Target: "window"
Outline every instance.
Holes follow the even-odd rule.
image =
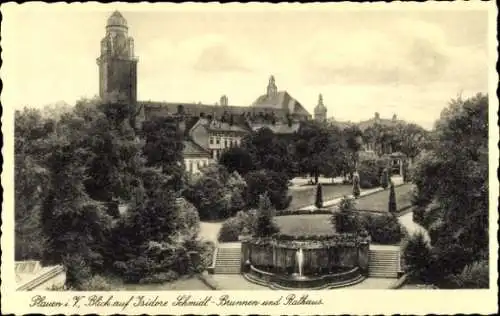
[[[209,139],[209,143],[212,145],[214,142],[214,140],[212,136],[210,136]]]
[[[226,138],[224,141],[224,146],[225,148],[230,147],[228,145],[228,141]]]
[[[218,144],[219,146],[220,142],[220,137],[217,137],[216,140],[216,144]]]

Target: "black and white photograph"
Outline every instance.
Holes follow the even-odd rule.
[[[496,12],[495,3],[456,2],[438,5],[382,3],[347,4],[157,4],[81,4],[2,3],[2,130],[4,141],[2,235],[2,305],[40,313],[76,313],[202,313],[233,314],[236,308],[250,307],[260,314],[288,312],[301,314],[350,313],[366,299],[365,314],[382,314],[373,303],[398,313],[398,295],[408,295],[406,310],[440,313],[439,304],[458,304],[456,312],[470,313],[497,305],[498,135]],[[463,299],[467,292],[483,293],[484,305]],[[386,295],[382,303],[367,289]]]

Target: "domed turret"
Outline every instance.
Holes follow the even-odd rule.
[[[112,15],[108,18],[106,27],[119,27],[128,28],[127,22],[126,20],[119,11],[114,11]]]

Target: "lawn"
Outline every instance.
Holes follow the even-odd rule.
[[[293,197],[291,204],[288,209],[292,209],[296,210],[306,206],[312,205],[315,203],[316,191],[317,185],[309,185],[305,186],[292,188],[288,191]],[[326,201],[352,194],[352,185],[334,184],[322,184],[323,197],[323,201]]]
[[[316,215],[298,215],[278,216],[274,217],[276,222],[280,228],[281,233],[288,234],[305,234],[310,235],[321,234],[330,234],[334,232],[333,227],[330,222],[331,215],[325,214],[318,214]]]
[[[360,210],[376,212],[388,212],[389,195],[390,191],[389,189],[383,191],[362,197],[356,201],[356,208]],[[400,210],[408,208],[411,204],[411,194],[412,184],[406,184],[395,188],[397,209]]]

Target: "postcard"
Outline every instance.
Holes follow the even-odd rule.
[[[2,4],[1,53],[3,162],[2,181],[2,314],[248,314],[249,307],[252,314],[488,314],[497,311],[498,129],[496,5],[488,1],[414,3],[172,3],[154,4],[44,3]]]

